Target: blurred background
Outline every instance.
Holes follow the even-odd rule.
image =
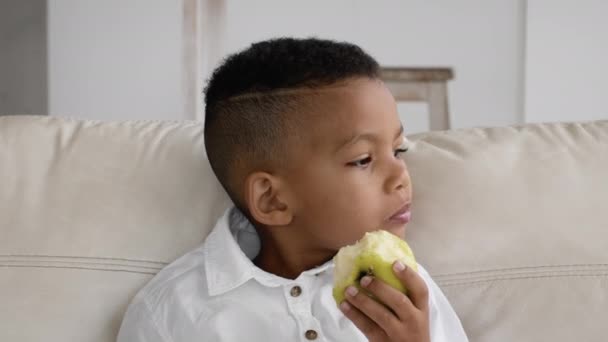
[[[0,0],[0,114],[41,114],[103,120],[156,119],[163,120],[201,120],[204,106],[202,92],[209,74],[226,55],[244,48],[256,41],[279,36],[316,37],[350,41],[360,45],[385,67],[450,71],[453,77],[425,80],[446,85],[445,107],[449,112],[449,128],[511,125],[532,122],[608,119],[608,0],[316,0],[300,1],[276,0]],[[398,105],[408,133],[430,130],[430,103],[413,98]]]

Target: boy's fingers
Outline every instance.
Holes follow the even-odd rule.
[[[406,267],[401,261],[396,261],[393,265],[393,270],[395,274],[406,288],[408,292],[407,294],[414,306],[420,310],[427,311],[428,309],[429,294],[426,284],[420,275],[415,271],[409,267]]]
[[[386,332],[393,331],[400,321],[389,309],[368,296],[364,291],[357,290],[354,286],[350,286],[346,292],[346,297],[349,304],[357,309],[368,318],[375,322],[381,330]]]
[[[401,292],[380,280],[366,275],[361,281],[361,285],[377,298],[380,302],[384,303],[402,320],[406,320],[413,313],[418,310],[409,298]]]
[[[346,317],[350,319],[361,332],[369,339],[373,336],[379,335],[382,331],[380,327],[372,320],[368,317],[364,315],[361,311],[349,303],[345,299],[340,305],[340,309]]]

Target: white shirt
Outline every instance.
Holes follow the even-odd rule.
[[[295,280],[283,278],[266,272],[255,266],[251,260],[258,252],[260,247],[259,238],[249,221],[235,208],[226,212],[201,246],[178,259],[159,272],[135,297],[129,307],[122,323],[117,342],[161,342],[220,341],[224,342],[261,341],[350,341],[367,341],[364,335],[339,310],[332,296],[333,261],[304,272]],[[419,266],[419,272],[429,288],[431,338],[433,342],[457,342],[468,341],[459,320],[446,298],[424,269]]]

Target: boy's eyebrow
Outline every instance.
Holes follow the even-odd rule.
[[[348,146],[349,146],[353,145],[359,141],[363,140],[372,141],[372,142],[377,140],[377,135],[370,133],[364,133],[362,134],[357,134],[353,136],[343,140],[338,146],[336,150],[336,152]],[[402,124],[401,123],[400,127],[395,136],[394,139],[395,140],[399,137],[404,133],[404,128]]]

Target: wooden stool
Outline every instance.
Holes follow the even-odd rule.
[[[447,81],[453,79],[453,72],[451,68],[413,68],[383,67],[381,70],[381,77],[397,101],[423,101],[428,103],[429,113],[430,130],[445,130],[450,129],[450,121],[448,105]]]

